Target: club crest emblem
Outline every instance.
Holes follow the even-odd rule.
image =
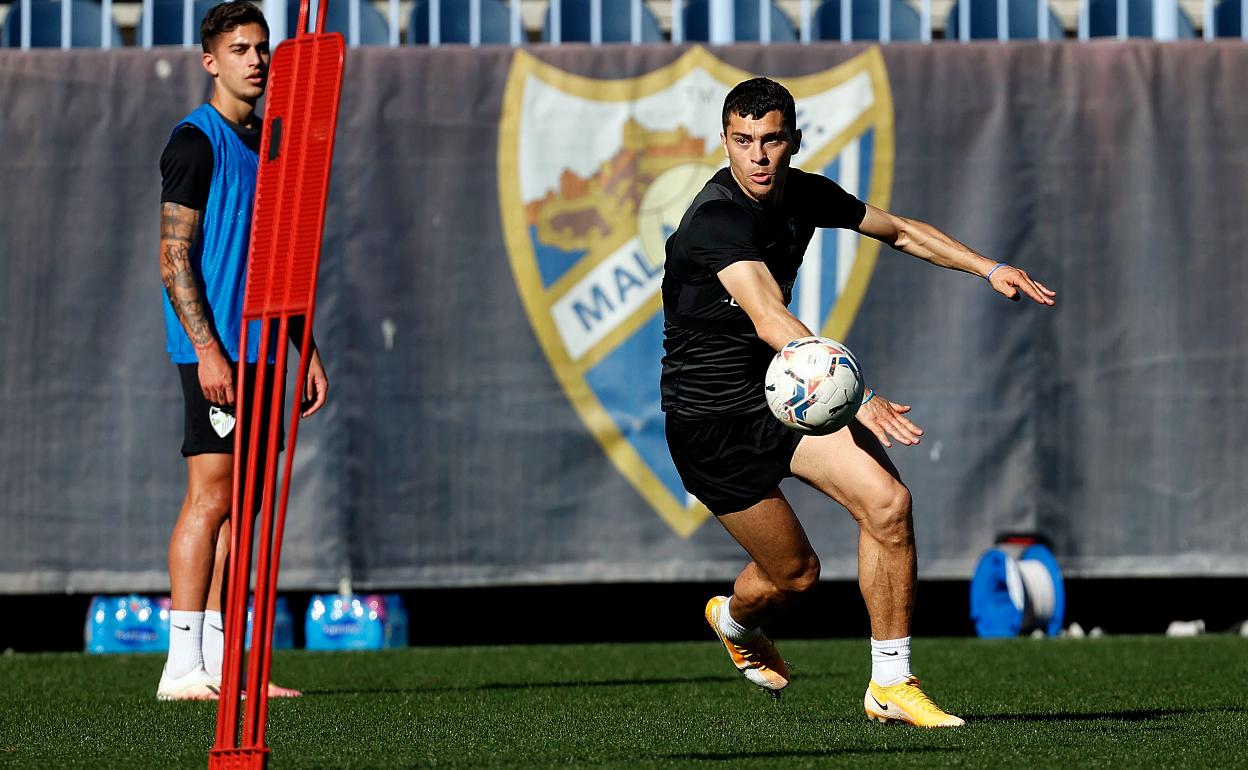
[[[224,438],[231,433],[236,423],[236,419],[234,415],[222,409],[215,405],[209,407],[209,422],[214,431],[220,438]]]
[[[725,161],[720,137],[722,100],[733,85],[755,75],[723,63],[699,46],[666,67],[632,79],[599,80],[568,73],[518,49],[509,72],[499,133],[498,168],[500,206],[510,264],[525,310],[553,371],[574,408],[617,469],[678,535],[689,536],[710,514],[685,492],[665,446],[659,388],[663,319],[660,294],[665,243],[696,193]],[[877,47],[843,64],[817,74],[778,79],[794,94],[803,142],[793,166],[824,174],[864,201],[886,209],[892,182],[893,110],[886,70]],[[792,294],[791,310],[817,333],[844,340],[860,304],[878,254],[879,242],[845,230],[818,230],[812,239]]]

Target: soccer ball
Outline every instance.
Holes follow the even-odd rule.
[[[861,403],[864,389],[860,367],[853,355],[842,343],[823,337],[812,336],[797,339],[788,343],[775,355],[766,372],[765,381],[766,400],[773,415],[788,427],[799,433],[813,435],[826,435],[841,429],[853,419]]]

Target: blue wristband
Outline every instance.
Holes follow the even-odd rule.
[[[985,280],[990,280],[991,276],[994,272],[1002,267],[1006,266],[1006,264],[1002,262],[998,262],[989,272],[985,277]]]
[[[875,395],[875,390],[868,388],[868,394],[866,398],[859,404],[864,405],[872,399]]]

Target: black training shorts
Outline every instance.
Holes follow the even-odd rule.
[[[185,405],[184,417],[185,433],[181,453],[186,457],[203,454],[233,454],[235,434],[229,423],[235,415],[235,406],[226,407],[213,404],[204,397],[198,376],[198,364],[178,364]],[[255,385],[259,370],[256,364],[247,364],[246,371],[247,394],[244,401],[248,418],[255,413]],[[263,423],[259,446],[262,453],[267,444],[268,428],[270,409],[263,409],[261,417]],[[279,416],[279,451],[284,449],[284,393]],[[275,366],[269,366],[266,376],[265,392],[270,391]],[[230,363],[232,372],[237,373],[237,364]]]
[[[741,511],[759,502],[785,478],[791,475],[790,463],[801,436],[787,428],[767,410],[757,414],[743,417],[712,419],[688,419],[669,413],[666,417],[666,437],[673,461],[686,489],[716,515]]]

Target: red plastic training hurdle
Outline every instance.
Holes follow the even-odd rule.
[[[241,355],[236,380],[236,412],[240,417],[235,437],[231,544],[225,626],[225,647],[215,743],[209,754],[210,770],[265,768],[269,750],[265,743],[274,609],[279,561],[301,405],[298,396],[290,408],[280,495],[276,494],[278,444],[291,320],[303,319],[297,393],[302,394],[307,372],[322,235],[345,53],[343,35],[324,32],[326,0],[319,2],[315,33],[306,33],[310,2],[301,0],[296,37],[280,43],[271,59],[251,236],[240,351],[247,351],[249,322],[260,321],[260,353],[276,345],[275,366],[256,368],[255,398],[268,400],[268,441],[262,451],[260,420],[245,420],[245,355]],[[257,520],[259,529],[251,647],[248,655],[244,685],[243,656],[252,560],[253,526]],[[243,440],[248,441],[247,463],[243,468]],[[260,511],[253,516],[258,488],[260,492]],[[240,705],[246,705],[240,725]]]

